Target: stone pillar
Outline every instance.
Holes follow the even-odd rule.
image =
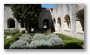
[[[15,28],[18,29],[19,29],[18,24],[18,22],[14,17],[15,21]]]
[[[71,33],[74,34],[76,33],[76,18],[77,6],[76,4],[72,4],[74,5],[70,5],[70,10],[71,10],[70,14],[71,18]]]
[[[6,19],[4,19],[4,29],[7,29],[8,27],[7,23],[8,25],[8,23]]]

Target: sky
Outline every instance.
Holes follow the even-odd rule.
[[[52,8],[56,5],[54,4],[42,4],[42,6],[41,4],[42,8]]]

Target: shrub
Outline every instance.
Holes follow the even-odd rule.
[[[58,37],[51,37],[49,40],[50,43],[54,46],[59,45],[63,45],[64,43],[62,39]]]
[[[26,38],[24,37],[28,38],[32,38],[33,37],[28,34],[24,34],[19,38]]]
[[[11,44],[9,48],[12,49],[21,49],[28,48],[26,47],[30,44],[29,43],[23,40],[17,40],[17,41],[12,44]]]
[[[73,37],[62,34],[58,34],[60,38],[61,38],[65,41],[63,42],[67,44],[68,43],[76,43],[80,45],[83,45],[84,43],[84,41],[76,38],[73,38]]]
[[[61,39],[66,40],[72,40],[73,38],[69,36],[62,34],[57,34]]]
[[[10,29],[5,29],[4,31],[4,35],[10,35],[11,31],[10,33]]]
[[[7,49],[9,48],[10,44],[11,43],[18,39],[18,37],[22,35],[22,33],[17,33],[19,34],[14,35],[12,38],[4,40],[4,48]]]
[[[43,34],[36,34],[33,36],[33,40],[40,40],[45,39],[45,35]]]
[[[19,38],[22,40],[24,40],[28,42],[31,42],[32,36],[31,36],[28,34],[24,34]]]
[[[59,35],[60,38],[62,38],[65,44],[64,47],[66,49],[80,49],[78,48],[82,49],[82,45],[84,45],[84,41],[82,40],[76,39],[78,38],[73,38],[73,37],[62,34],[56,34]]]
[[[13,29],[11,32],[12,35],[14,35],[20,32],[19,31],[18,29]]]
[[[58,35],[57,35],[53,33],[48,35],[45,37],[45,40],[48,40],[53,37],[58,37]]]
[[[5,29],[4,32],[5,35],[14,35],[20,32],[19,31],[18,29],[9,30],[11,29]]]
[[[49,47],[53,45],[49,42],[47,40],[46,42],[43,38],[42,40],[36,40],[32,41],[30,45],[29,44],[29,48],[37,48],[41,46],[41,47],[44,46],[48,46]]]
[[[45,37],[45,35],[41,34],[36,34],[34,35],[33,40],[29,46],[29,48],[55,48],[55,46],[60,46],[64,44],[63,40],[62,39],[57,36],[59,35],[57,35],[53,33],[54,34],[50,34]]]

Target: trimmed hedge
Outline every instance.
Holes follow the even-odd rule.
[[[4,31],[4,35],[10,35],[11,31],[10,33],[10,29],[5,29]]]
[[[11,35],[15,35],[15,34],[19,33],[19,30],[17,29],[15,29],[11,31]]]
[[[9,30],[11,29],[5,29],[4,31],[4,35],[14,35],[20,32],[19,31],[18,29]]]
[[[66,49],[82,49],[83,44],[84,46],[84,41],[82,40],[76,39],[78,38],[73,38],[73,37],[62,34],[56,34],[59,35],[60,38],[62,38],[65,44],[64,47]]]

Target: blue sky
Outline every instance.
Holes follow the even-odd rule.
[[[42,8],[52,8],[56,5],[54,4],[42,4],[42,6],[41,4]]]

